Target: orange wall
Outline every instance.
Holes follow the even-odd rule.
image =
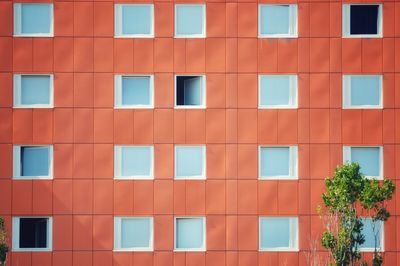
[[[0,1],[0,215],[5,217],[10,230],[11,217],[19,215],[53,215],[53,252],[11,254],[10,265],[103,266],[109,265],[202,266],[306,265],[304,252],[258,253],[258,215],[298,215],[300,223],[300,250],[309,249],[309,240],[321,232],[321,222],[315,211],[323,188],[323,180],[342,160],[342,144],[375,144],[384,146],[384,175],[391,179],[400,179],[400,165],[396,165],[400,157],[400,84],[400,2],[383,1],[383,39],[341,39],[341,2],[327,1],[299,1],[299,39],[257,39],[257,2],[215,1],[207,2],[207,39],[173,39],[173,3],[169,1],[155,2],[155,39],[113,39],[113,2],[101,1],[54,1],[55,38],[12,38],[12,1]],[[341,73],[384,73],[384,110],[341,110]],[[155,251],[148,253],[113,253],[113,218],[117,215],[155,215]],[[48,144],[54,144],[54,181],[12,181],[12,144]],[[113,181],[113,144],[155,144],[155,181]],[[299,181],[257,181],[257,144],[299,144]],[[114,73],[155,73],[155,110],[113,110],[113,77]],[[55,109],[12,109],[12,73],[55,73]],[[297,73],[299,77],[299,108],[294,110],[257,110],[257,73]],[[173,215],[207,215],[207,253],[173,253]],[[175,143],[207,143],[207,181],[173,181],[173,147]],[[207,77],[207,110],[173,110],[173,73],[205,73]],[[385,226],[386,265],[400,264],[400,206],[400,197],[396,196],[389,206],[393,216]]]

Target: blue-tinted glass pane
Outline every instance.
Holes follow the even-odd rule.
[[[38,76],[30,75],[21,76],[21,104],[27,104],[25,105],[36,104],[50,104],[50,77],[46,76],[36,75]]]
[[[152,156],[150,147],[122,147],[122,176],[151,176],[151,160]]]
[[[193,77],[195,78],[191,78],[184,81],[184,101],[185,105],[200,105],[202,104],[201,89],[201,78],[199,77]]]
[[[43,33],[50,33],[51,25],[51,5],[47,4],[21,4],[21,16],[22,20],[21,27],[21,32],[26,34]]]
[[[127,6],[122,6],[122,34],[151,34],[151,6],[141,6],[129,5]]]
[[[21,147],[21,176],[49,176],[49,147]]]
[[[268,219],[261,219],[261,229],[260,227],[261,233],[261,248],[286,248],[290,247],[290,220],[287,218],[270,218]]]
[[[178,218],[176,221],[177,231],[176,248],[199,248],[203,247],[203,220],[195,218],[186,218],[182,219]]]
[[[289,5],[269,5],[267,6],[261,6],[261,31],[260,29],[261,34],[289,34]]]
[[[203,22],[204,20],[203,7],[198,5],[185,6],[177,5],[176,8],[176,24],[177,22],[176,29],[176,34],[181,35],[197,35],[203,33]]]
[[[368,76],[360,77],[354,76],[356,77],[351,77],[351,105],[379,105],[381,100],[380,85],[380,78],[377,76]]]
[[[290,101],[290,78],[287,76],[282,76],[276,75],[278,76],[261,76],[260,100],[260,104],[263,105],[275,106],[278,105],[289,105]]]
[[[361,245],[360,244],[360,248],[374,248],[375,246],[375,239],[376,237],[376,242],[377,248],[380,248],[382,243],[381,242],[382,224],[381,222],[377,222],[373,223],[371,219],[363,219],[363,224],[364,224],[362,232],[365,238],[365,242]]]
[[[289,176],[289,147],[271,147],[265,148],[265,147],[261,149],[261,161],[260,159],[261,167],[261,176]]]
[[[151,227],[150,219],[146,218],[137,218],[133,219],[121,219],[121,248],[145,248],[150,246],[150,240],[151,230],[150,225]]]
[[[380,149],[377,147],[352,147],[351,150],[351,161],[353,162],[357,162],[360,164],[361,170],[362,173],[367,176],[380,176]]]
[[[150,77],[122,77],[122,105],[150,105]]]
[[[203,175],[203,147],[176,147],[176,167],[177,167],[176,171],[176,175],[180,177],[201,176]]]

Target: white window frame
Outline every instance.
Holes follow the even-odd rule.
[[[258,38],[297,38],[298,36],[298,8],[297,4],[285,4],[281,3],[283,4],[259,4],[258,7]],[[262,7],[271,6],[278,6],[276,5],[283,6],[281,5],[289,6],[289,33],[287,34],[262,34],[261,31],[261,25],[262,21],[261,12]]]
[[[52,218],[51,216],[19,216],[15,217],[12,217],[12,251],[15,252],[45,252],[52,251],[52,237],[53,233]],[[47,224],[47,243],[48,247],[44,248],[21,248],[19,247],[20,231],[20,219],[23,218],[44,218],[48,219]]]
[[[297,180],[298,178],[298,146],[292,145],[292,146],[270,145],[260,145],[258,148],[258,172],[259,180]],[[289,175],[273,176],[262,176],[261,169],[262,154],[261,152],[263,148],[289,148]]]
[[[206,145],[175,145],[174,148],[174,179],[177,180],[205,180],[206,178],[207,161],[206,154]],[[202,147],[203,163],[202,175],[194,176],[178,176],[177,173],[177,148],[181,148],[179,147],[186,147],[188,148],[193,147],[197,147],[195,148]]]
[[[154,146],[150,145],[115,145],[114,148],[114,179],[119,180],[153,180],[154,178]],[[150,148],[151,154],[150,171],[150,175],[148,176],[141,175],[127,176],[123,176],[122,173],[122,148]]]
[[[379,148],[379,157],[380,163],[379,161],[380,168],[380,172],[379,176],[367,176],[366,174],[366,178],[373,179],[382,180],[384,179],[383,175],[384,167],[383,148],[383,146],[367,146],[355,145],[353,146],[343,146],[343,163],[350,163],[352,162],[351,157],[351,148]]]
[[[382,221],[375,221],[381,223],[381,228],[383,229],[379,232],[380,236],[380,247],[376,249],[380,252],[384,252],[384,222]],[[359,247],[359,250],[362,252],[374,252],[374,248],[367,248]],[[371,220],[373,219],[368,217],[364,217],[361,219],[365,220],[367,219]]]
[[[47,2],[22,2],[20,3],[14,3],[13,7],[14,9],[13,13],[14,15],[14,37],[54,37],[54,7],[53,3]],[[21,29],[22,21],[21,6],[24,4],[31,4],[46,5],[50,5],[50,32],[48,33],[22,33],[22,27]]]
[[[178,74],[180,75],[175,75],[174,80],[174,108],[177,109],[205,109],[206,107],[206,75],[192,74]],[[201,81],[201,88],[202,104],[200,105],[178,105],[177,102],[177,78],[180,77],[186,77],[184,76],[200,77]]]
[[[115,23],[114,30],[114,37],[117,38],[154,38],[154,4],[143,4],[118,3],[114,4],[114,17],[115,15],[114,22]],[[122,9],[126,6],[137,6],[135,7],[149,6],[150,8],[150,28],[151,30],[149,34],[125,34],[122,32],[123,20]]]
[[[149,252],[154,250],[154,221],[153,217],[149,216],[118,216],[114,217],[114,247],[113,251],[122,252]],[[122,245],[121,240],[122,230],[122,220],[127,220],[144,219],[142,218],[149,219],[150,223],[150,234],[149,247],[143,247],[123,248]]]
[[[53,179],[53,163],[54,159],[53,154],[53,146],[51,145],[14,145],[13,148],[13,179],[28,180],[38,180],[36,179],[43,180],[49,180]],[[21,148],[24,147],[45,147],[49,148],[49,175],[45,176],[21,176]]]
[[[297,75],[289,74],[284,75],[276,74],[260,74],[258,77],[258,108],[261,109],[297,109],[298,107],[298,77]],[[289,79],[289,96],[290,104],[288,105],[277,105],[261,104],[261,81],[262,77],[267,77],[269,76],[281,76],[288,77]]]
[[[54,75],[52,74],[14,74],[13,79],[13,107],[16,108],[53,108],[54,106]],[[47,104],[22,104],[21,101],[21,91],[22,89],[21,84],[22,84],[21,80],[23,76],[44,76],[49,77],[50,84],[49,91],[49,103]]]
[[[122,74],[124,75],[115,75],[114,80],[114,94],[115,92],[114,107],[116,109],[154,109],[154,75],[142,74],[144,75],[138,74],[126,74],[128,75]],[[150,94],[149,92],[150,100],[150,104],[146,105],[143,104],[125,105],[122,104],[122,79],[125,77],[148,77],[150,80]]]
[[[207,250],[206,247],[206,241],[207,243],[206,234],[207,236],[206,229],[206,217],[204,216],[177,216],[175,217],[174,218],[174,252],[204,252]],[[177,245],[177,241],[178,237],[177,236],[178,232],[177,227],[177,220],[180,219],[200,219],[202,220],[203,228],[203,243],[202,247],[198,248],[178,248]]]
[[[345,38],[382,38],[383,36],[382,28],[383,22],[383,14],[382,4],[376,3],[351,3],[347,4],[343,4],[342,7],[342,37]],[[350,32],[350,25],[351,27],[350,18],[350,8],[351,6],[355,6],[358,5],[364,5],[362,6],[373,5],[373,6],[377,5],[379,6],[378,11],[378,22],[377,27],[378,33],[376,34],[353,34],[353,36]]]
[[[259,219],[259,251],[262,252],[295,252],[299,251],[299,224],[298,217],[286,216],[260,216]],[[290,237],[289,242],[294,246],[285,247],[269,248],[265,248],[261,246],[261,242],[262,232],[261,221],[263,220],[274,219],[283,219],[281,218],[285,218],[289,219],[289,235]]]
[[[185,4],[175,4],[174,7],[174,38],[206,38],[206,23],[207,19],[206,14],[206,5],[204,4],[199,4],[195,3],[191,4]],[[185,7],[196,6],[202,6],[203,18],[202,33],[200,34],[189,34],[191,35],[179,34],[177,32],[177,7],[180,6]]]
[[[382,75],[343,75],[342,95],[343,109],[382,109],[383,107],[383,79]],[[351,102],[351,79],[354,77],[377,77],[379,78],[380,88],[380,101],[379,105],[352,105]]]

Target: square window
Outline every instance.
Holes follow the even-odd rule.
[[[153,179],[153,164],[154,150],[152,146],[115,146],[115,178],[120,179]]]
[[[53,36],[53,4],[43,3],[14,3],[14,35],[17,36],[44,37],[49,37]]]
[[[382,108],[382,76],[378,75],[343,75],[343,108]]]
[[[293,38],[297,37],[297,5],[264,4],[259,4],[259,37],[276,38]]]
[[[154,36],[154,6],[151,4],[115,4],[115,37],[121,37],[148,38]]]
[[[382,5],[378,4],[343,4],[343,37],[354,37],[358,38],[363,37],[382,37],[382,31],[381,27],[382,21]]]
[[[193,38],[204,38],[206,34],[205,33],[206,26],[205,5],[197,4],[175,4],[175,37],[186,38],[184,37]]]
[[[363,251],[373,251],[375,247],[375,243],[378,250],[383,251],[383,241],[384,229],[383,222],[381,221],[375,221],[375,222],[370,218],[366,218],[362,219],[363,224],[363,228],[361,232],[364,236],[365,237],[365,241],[364,243],[360,245],[360,250]]]
[[[292,108],[297,108],[297,75],[259,75],[259,107],[262,108],[276,109],[279,108],[287,109]]]
[[[52,221],[51,217],[13,217],[12,222],[13,224],[12,229],[12,233],[13,251],[51,251],[52,247]]]
[[[259,229],[259,235],[260,251],[298,251],[298,217],[261,217],[259,221],[260,222]]]
[[[366,176],[371,178],[375,178],[382,179],[383,177],[382,171],[383,167],[382,165],[383,151],[382,147],[369,147],[363,146],[365,147],[344,147],[344,162],[355,162],[359,163],[360,167],[360,171]]]
[[[205,157],[206,155],[206,150],[205,146],[175,146],[175,179],[205,179],[206,175],[205,173],[206,165]]]
[[[175,217],[175,251],[205,251],[206,249],[205,245],[206,241],[206,225],[204,217]]]
[[[262,145],[259,149],[259,175],[260,179],[297,179],[297,156],[298,152],[296,146],[285,146],[287,147],[270,146],[266,147]]]
[[[114,220],[114,250],[119,251],[153,251],[153,217],[115,217]]]
[[[175,85],[175,108],[205,108],[205,76],[176,76]]]
[[[52,179],[52,172],[53,150],[52,146],[14,146],[14,156],[13,154],[14,164],[13,168],[14,173],[13,176],[17,179]]]
[[[49,108],[53,107],[53,75],[27,75],[15,74],[14,77],[14,107],[29,108]]]
[[[115,108],[134,108],[138,109],[143,108],[154,108],[153,99],[153,91],[154,89],[153,76],[144,76],[122,75],[115,75]]]

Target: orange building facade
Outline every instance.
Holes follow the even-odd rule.
[[[336,166],[344,161],[344,146],[381,146],[383,177],[394,180],[399,187],[400,161],[400,1],[383,1],[381,11],[381,35],[377,38],[344,38],[342,30],[342,5],[348,2],[326,1],[279,1],[274,3],[297,4],[297,36],[289,38],[263,38],[259,36],[259,2],[211,0],[207,2],[194,1],[205,5],[205,35],[199,38],[176,38],[174,23],[175,4],[187,3],[182,1],[144,1],[154,5],[154,36],[146,38],[116,38],[114,26],[114,1],[53,1],[54,36],[40,37],[15,35],[12,1],[0,1],[0,213],[5,219],[11,241],[13,233],[13,217],[52,217],[51,250],[42,252],[13,250],[8,256],[8,266],[109,266],[208,266],[307,265],[306,253],[312,241],[318,238],[323,230],[322,223],[316,212],[324,187],[324,178],[332,174]],[[154,148],[153,177],[148,180],[115,178],[114,149],[115,145],[148,145]],[[153,245],[150,251],[115,251],[114,217],[153,217]],[[23,108],[15,106],[15,74],[52,74],[54,81],[54,102],[50,108]],[[297,250],[281,251],[260,251],[259,217],[282,217],[298,218],[298,237]],[[154,99],[152,108],[116,108],[114,103],[115,75],[153,75]],[[343,75],[382,75],[381,104],[379,108],[343,108]],[[297,75],[297,105],[293,108],[259,108],[259,75]],[[17,145],[50,145],[52,149],[52,176],[48,179],[15,179],[15,149]],[[297,146],[297,172],[294,179],[260,179],[259,150],[262,146],[289,146]],[[205,178],[177,180],[174,158],[176,145],[205,145]],[[205,217],[205,245],[202,251],[177,251],[175,244],[175,217]],[[176,75],[204,75],[204,106],[200,108],[177,108],[175,98]],[[400,265],[400,198],[396,195],[388,205],[392,216],[384,226],[385,265]],[[323,256],[325,251],[317,244],[317,248]]]

